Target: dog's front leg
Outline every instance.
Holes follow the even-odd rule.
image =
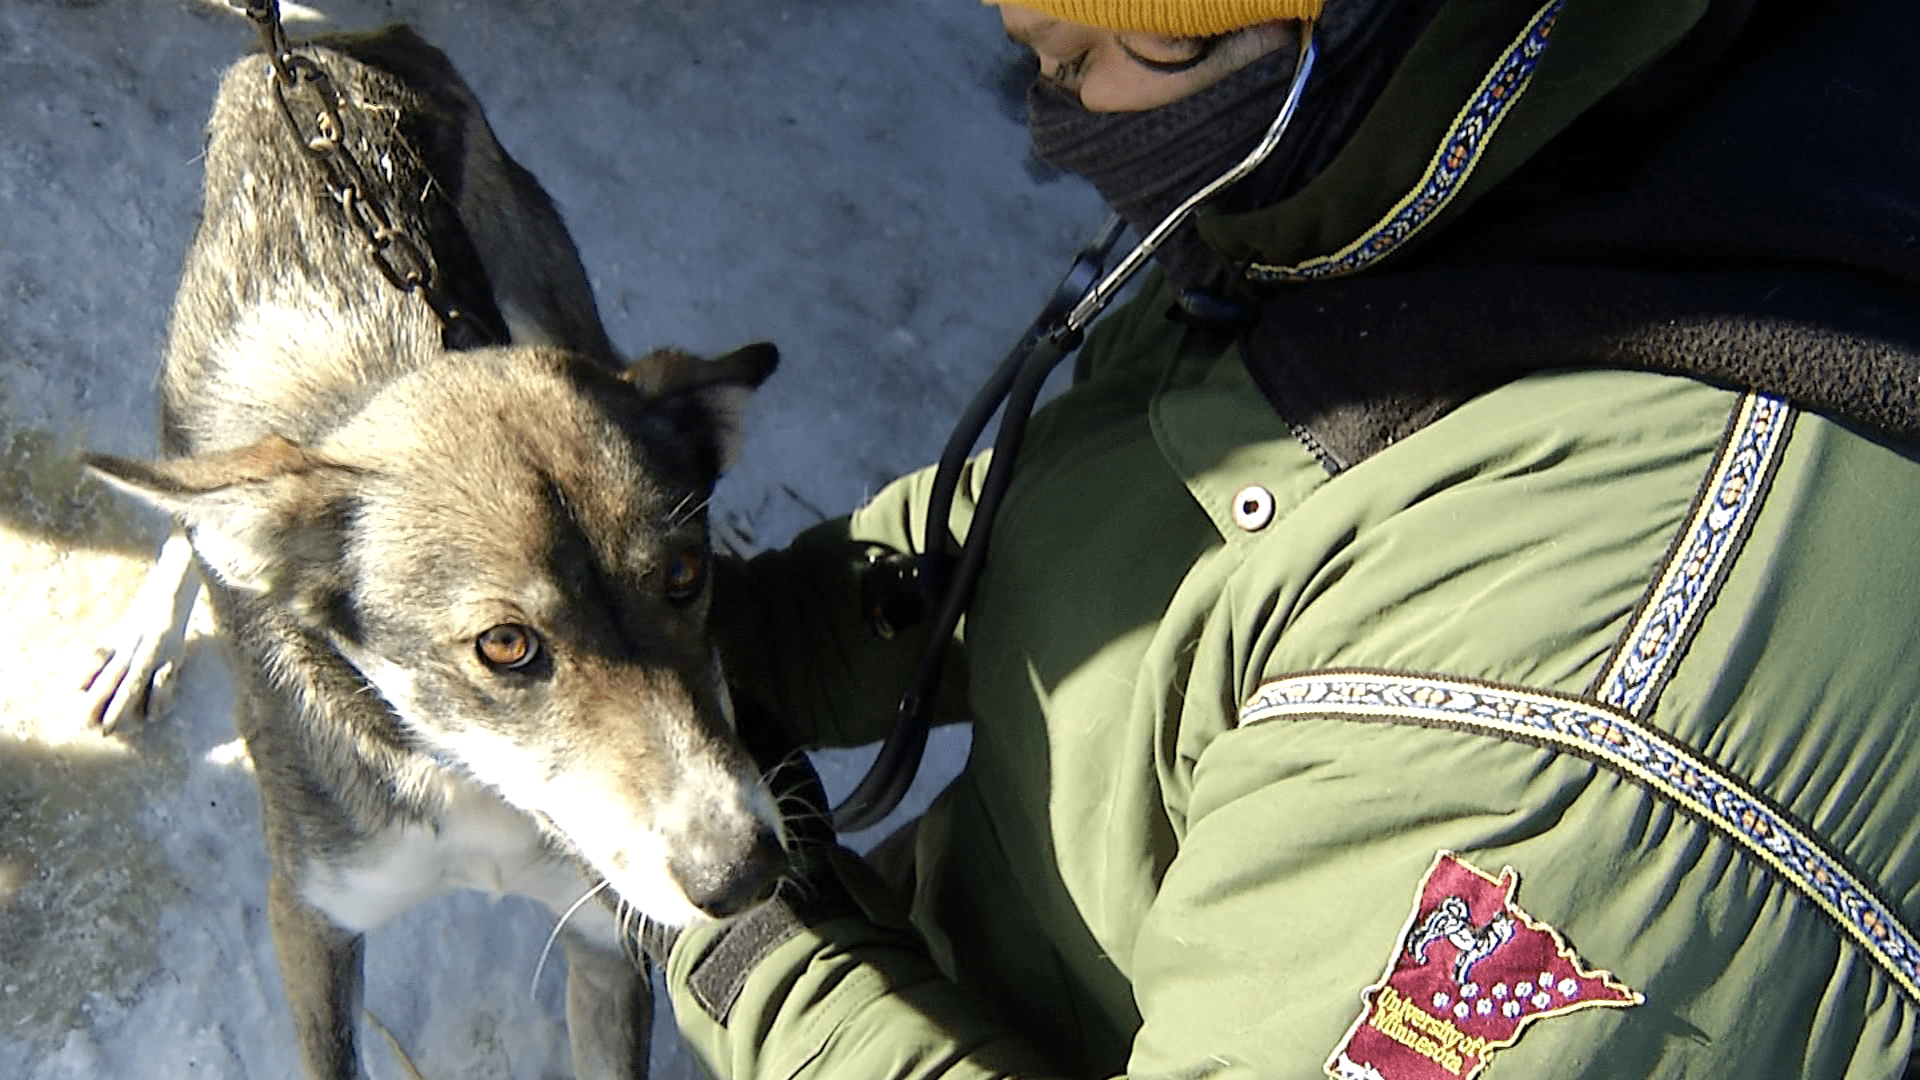
[[[358,1022],[363,1000],[363,935],[339,927],[328,916],[305,901],[284,874],[275,871],[269,883],[269,916],[303,1060],[310,1080],[365,1080],[358,1047]]]
[[[653,1007],[651,987],[642,962],[631,960],[616,949],[611,951],[570,934],[565,941],[568,969],[566,1011],[575,1074],[578,1080],[645,1080],[648,1069]]]

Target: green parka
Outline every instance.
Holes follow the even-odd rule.
[[[1730,226],[1702,241],[1713,212],[1642,206],[1649,185],[1608,179],[1569,214],[1528,171],[1670,57],[1706,56],[1678,97],[1697,118],[1748,82],[1779,88],[1770,63],[1806,64],[1803,96],[1833,121],[1804,137],[1846,143],[1848,66],[1888,61],[1875,4],[1767,19],[1702,1],[1453,2],[1443,5],[1344,151],[1305,190],[1269,209],[1205,225],[1276,333],[1319,338],[1342,364],[1303,367],[1301,341],[1199,328],[1167,317],[1170,296],[1153,288],[1100,326],[1077,362],[1076,385],[1035,417],[949,677],[942,707],[975,725],[968,767],[920,827],[911,903],[889,895],[852,857],[834,860],[865,915],[814,918],[752,948],[715,926],[682,935],[666,971],[684,1033],[721,1077],[1234,1076],[1751,1077],[1896,1077],[1913,1049],[1920,975],[1920,661],[1920,464],[1900,428],[1916,387],[1908,312],[1920,312],[1920,199],[1866,198],[1874,254],[1835,260]],[[922,641],[874,637],[859,611],[860,568],[872,550],[921,550],[929,473],[900,480],[863,509],[729,573],[716,605],[732,675],[809,745],[853,745],[882,737]],[[1607,1007],[1562,1007],[1587,991],[1456,977],[1454,997],[1406,1002],[1392,971],[1479,942],[1505,947],[1494,931],[1555,941],[1576,971],[1615,988]],[[1508,905],[1442,925],[1421,886],[1448,858],[1508,882]],[[1739,157],[1743,130],[1674,124],[1635,147],[1621,174],[1654,175],[1678,152]],[[1447,345],[1458,380],[1381,377],[1350,392],[1376,328],[1396,355]],[[1365,1016],[1427,1055],[1411,1067],[1339,1057]],[[1499,1002],[1543,1002],[1509,1047],[1454,1053]],[[1848,372],[1893,370],[1858,394],[1773,353],[1796,342]],[[761,956],[717,996],[694,973],[724,949]],[[1820,238],[1848,232],[1838,208],[1789,191]],[[1917,104],[1910,74],[1868,86],[1884,109]],[[1680,233],[1718,254],[1690,262],[1661,252]],[[1516,309],[1493,290],[1562,281]],[[1910,134],[1883,130],[1896,165],[1920,154]],[[1821,182],[1861,187],[1846,161],[1825,160]],[[942,542],[966,535],[968,483]],[[1422,324],[1420,299],[1438,296],[1454,314]],[[1642,231],[1602,251],[1622,221]]]

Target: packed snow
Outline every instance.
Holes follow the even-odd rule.
[[[218,642],[198,614],[163,718],[141,730],[106,739],[86,727],[74,687],[149,562],[165,524],[81,475],[82,450],[149,455],[157,438],[153,383],[178,268],[198,210],[200,132],[219,74],[251,41],[242,19],[191,0],[5,0],[0,16],[0,605],[18,632],[0,654],[0,1075],[15,1080],[284,1078],[300,1073],[263,906],[266,870],[254,784],[230,721],[231,689]],[[772,547],[813,521],[848,510],[890,478],[934,458],[954,415],[1035,309],[1101,214],[1091,192],[1031,161],[1018,115],[1026,67],[976,0],[491,0],[328,0],[316,9],[289,7],[295,33],[408,21],[448,53],[484,102],[504,145],[543,180],[569,219],[614,341],[629,352],[669,343],[710,353],[762,338],[781,345],[784,365],[751,405],[743,459],[715,502],[715,523],[738,547]],[[533,979],[553,918],[531,902],[464,893],[427,904],[369,937],[367,1007],[427,1079],[569,1077],[560,955]],[[965,757],[963,735],[939,740],[919,800]],[[656,1046],[656,1076],[698,1076],[683,1047],[666,1037]],[[362,1033],[376,1078],[407,1075],[375,1028]],[[861,767],[857,757],[828,761],[829,785],[844,791]]]

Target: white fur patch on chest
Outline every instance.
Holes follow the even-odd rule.
[[[344,928],[363,933],[375,929],[420,903],[454,889],[477,889],[497,896],[509,894],[537,899],[556,911],[563,911],[594,885],[575,864],[549,847],[534,821],[476,782],[451,773],[444,775],[445,803],[435,825],[412,824],[392,826],[345,861],[310,863],[301,883],[301,894]],[[590,939],[609,945],[616,941],[613,915],[598,904],[583,905],[568,925]]]

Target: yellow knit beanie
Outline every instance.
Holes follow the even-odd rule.
[[[1325,0],[1011,0],[1021,6],[1063,19],[1104,28],[1187,37],[1200,37],[1216,35],[1271,20],[1316,18]],[[983,0],[996,6],[1003,0]]]

